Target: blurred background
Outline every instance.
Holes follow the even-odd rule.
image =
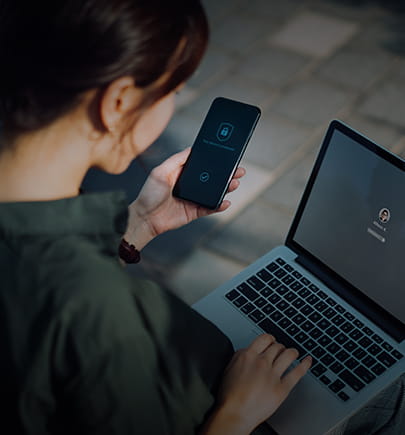
[[[132,274],[151,278],[177,294],[188,303],[193,303],[284,240],[328,124],[334,118],[340,119],[405,159],[405,0],[204,0],[211,28],[211,39],[207,54],[198,70],[178,97],[178,108],[166,131],[153,146],[120,176],[110,176],[92,169],[82,186],[89,191],[119,189],[126,190],[129,202],[135,198],[151,168],[173,153],[192,144],[211,102],[217,96],[224,96],[257,105],[262,108],[262,117],[242,161],[247,173],[238,191],[228,196],[234,205],[224,213],[201,219],[183,228],[160,236],[143,250],[141,263],[128,267]]]

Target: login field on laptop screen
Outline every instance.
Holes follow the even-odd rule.
[[[330,142],[297,227],[293,239],[303,248],[402,322],[405,322],[405,177],[404,171],[338,130],[334,130]]]

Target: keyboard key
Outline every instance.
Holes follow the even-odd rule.
[[[230,291],[232,292],[227,293],[225,297],[229,300],[232,301],[238,297],[239,296],[239,292],[238,291],[234,289],[234,290]]]
[[[281,320],[280,319],[284,316],[278,311],[273,312],[270,316],[270,318],[274,320],[275,321]]]
[[[304,297],[309,294],[309,290],[304,288],[303,289],[303,285],[297,281],[295,281],[291,283],[290,288],[295,291],[298,291],[302,289],[305,292],[306,290],[306,294],[304,296]]]
[[[310,296],[310,291],[306,288],[305,287],[303,288],[298,291],[298,295],[304,298],[306,298],[309,294]]]
[[[259,278],[265,282],[266,282],[270,281],[273,277],[274,276],[265,269],[263,269],[257,273],[257,276],[259,276]]]
[[[344,350],[342,350],[335,355],[335,356],[340,362],[344,362],[350,355]]]
[[[367,384],[371,382],[375,379],[376,379],[375,375],[374,375],[368,370],[363,366],[361,364],[360,366],[355,369],[354,368],[354,373]]]
[[[285,311],[285,315],[289,317],[290,318],[291,318],[297,314],[298,312],[298,311],[291,307],[289,308]]]
[[[277,258],[276,261],[280,266],[284,266],[286,263],[283,259],[279,258]]]
[[[296,339],[298,343],[302,343],[308,339],[308,337],[305,333],[301,331],[301,332],[296,335],[295,338]]]
[[[305,321],[305,317],[300,314],[295,315],[292,319],[296,324],[300,324]]]
[[[322,302],[318,302],[315,306],[315,309],[319,312],[320,312],[324,311],[327,307],[326,303],[321,301]]]
[[[330,366],[330,370],[336,374],[340,372],[340,371],[344,369],[344,366],[340,363],[336,361],[335,363]]]
[[[372,340],[371,340],[367,337],[363,337],[362,339],[358,341],[359,343],[362,347],[366,348],[372,344]]]
[[[266,268],[271,272],[275,272],[274,271],[279,269],[279,266],[274,262],[270,263]]]
[[[314,340],[310,339],[309,339],[304,343],[304,347],[308,350],[310,351],[310,350],[314,349],[317,345],[317,344]]]
[[[341,347],[336,344],[337,343],[332,342],[327,348],[328,351],[332,354],[334,354],[341,350]]]
[[[354,329],[354,326],[349,322],[345,322],[341,327],[341,328],[344,332],[348,333]]]
[[[358,328],[362,328],[364,325],[365,324],[361,322],[361,321],[357,319],[353,322]]]
[[[313,292],[317,292],[319,289],[320,288],[313,284],[310,284],[309,287]]]
[[[323,347],[318,346],[317,348],[313,350],[312,354],[319,359],[320,358],[326,353],[325,349],[321,348]]]
[[[283,295],[289,291],[288,287],[287,287],[283,284],[281,285],[275,289],[278,294]]]
[[[240,307],[244,305],[247,301],[246,297],[240,296],[238,298],[233,301],[233,304],[239,308]]]
[[[378,363],[376,365],[371,368],[372,372],[373,372],[377,375],[381,375],[386,369],[382,364]]]
[[[346,343],[345,343],[343,347],[347,350],[347,351],[352,352],[356,349],[358,348],[358,347],[354,341],[350,340]]]
[[[336,312],[337,310],[340,314],[344,314],[346,310],[345,310],[343,306],[339,305],[337,305],[335,306]]]
[[[327,329],[331,324],[328,320],[322,318],[317,324],[317,327],[321,328],[323,330]]]
[[[255,276],[251,276],[247,281],[248,284],[256,290],[258,291],[265,287],[265,283]]]
[[[311,322],[308,320],[304,322],[301,326],[302,330],[306,332],[307,332],[314,328],[315,325]]]
[[[329,319],[333,318],[337,313],[334,309],[330,308],[329,308],[327,309],[323,312],[323,314],[324,316]]]
[[[316,328],[312,329],[309,333],[309,334],[311,337],[316,339],[320,337],[323,333],[319,328]]]
[[[339,398],[346,402],[346,401],[350,399],[350,397],[344,392],[340,392],[338,395]]]
[[[266,318],[257,325],[262,328],[264,332],[271,334],[275,337],[277,341],[283,344],[287,347],[292,347],[296,348],[301,356],[308,354],[300,345],[282,330],[279,326],[274,323],[268,318]]]
[[[285,270],[281,269],[280,269],[278,270],[274,273],[275,276],[280,279],[287,275],[287,272]]]
[[[273,291],[268,287],[263,288],[260,292],[260,293],[263,297],[267,298],[271,295]]]
[[[312,312],[313,314],[314,309],[308,305],[307,304],[305,305],[300,309],[301,313],[305,314],[303,315],[309,316]]]
[[[372,338],[376,343],[381,344],[383,341],[383,339],[379,336],[376,334],[375,333],[372,337]],[[363,331],[365,331],[365,328],[363,328]]]
[[[266,314],[268,315],[272,313],[275,309],[274,305],[268,304],[262,308],[262,311]]]
[[[392,356],[398,360],[402,359],[403,358],[403,354],[396,350],[395,350],[391,352]]]
[[[321,375],[320,381],[326,385],[330,384],[331,380],[326,376],[324,374],[322,377]]]
[[[301,280],[301,282],[305,285],[310,285],[311,283],[307,278],[303,277]]]
[[[362,362],[366,367],[370,367],[377,363],[376,359],[369,355],[367,355],[362,361]]]
[[[347,368],[352,369],[353,369],[359,365],[359,363],[356,359],[352,358],[350,358],[346,360],[345,363],[344,363]]]
[[[324,292],[320,290],[317,294],[321,299],[325,299],[327,298],[327,294]]]
[[[362,330],[365,334],[369,336],[373,334],[373,332],[370,328],[369,329],[366,325]]]
[[[350,335],[350,337],[356,340],[360,340],[363,336],[363,335],[358,329],[354,329],[349,335]]]
[[[285,276],[282,280],[284,284],[285,283],[287,285],[291,284],[294,280],[294,278],[290,275]]]
[[[392,347],[389,343],[385,342],[382,345],[382,346],[386,351],[391,352],[393,349],[393,345]]]
[[[333,337],[339,333],[338,327],[337,329],[335,326],[333,326],[329,327],[325,332],[330,336]]]
[[[294,324],[293,324],[287,328],[287,331],[290,335],[295,336],[299,331],[300,333],[300,329]]]
[[[276,289],[280,284],[281,286],[281,282],[276,278],[274,278],[268,282],[268,284],[272,289]]]
[[[335,337],[336,342],[342,345],[343,344],[348,340],[348,338],[345,334],[341,333]]]
[[[352,374],[346,369],[341,372],[340,372],[338,376],[345,382],[355,391],[357,392],[364,388],[365,384],[362,382]]]
[[[260,311],[256,309],[256,310],[249,314],[249,318],[253,320],[256,324],[257,323],[263,319],[264,319],[265,315]]]
[[[327,371],[326,367],[325,367],[321,364],[319,363],[312,367],[311,372],[317,377],[321,376],[321,375]]]
[[[297,296],[294,292],[290,291],[285,295],[285,299],[290,302],[292,302],[295,298],[296,300]]]
[[[329,387],[332,391],[336,393],[340,391],[341,389],[345,387],[345,384],[341,381],[338,379],[329,386]]]
[[[309,319],[315,323],[316,323],[322,318],[321,314],[317,313],[319,312],[316,312],[312,313],[309,317]]]
[[[251,301],[253,301],[259,297],[259,293],[254,290],[249,286],[245,283],[241,284],[242,285],[237,286],[237,288],[245,297]]]
[[[294,269],[291,265],[287,264],[286,263],[285,268],[288,272],[290,272],[294,271]]]
[[[259,308],[260,308],[264,307],[267,303],[267,301],[262,297],[260,297],[254,301],[254,305],[255,305]]]
[[[303,299],[299,298],[298,298],[296,299],[292,302],[292,304],[293,306],[298,309],[305,305],[305,301]]]
[[[355,357],[360,360],[366,356],[366,351],[363,349],[359,348],[354,352],[353,353],[354,357]]]
[[[297,271],[294,271],[292,274],[295,278],[300,279],[302,276],[302,274]]]
[[[245,312],[243,313],[247,314],[254,310],[255,308],[253,304],[249,303],[248,303],[241,308],[242,312]]]
[[[268,301],[274,304],[275,304],[281,300],[281,298],[278,294],[274,293],[268,298]]]
[[[337,326],[339,326],[346,321],[344,319],[341,315],[338,315],[336,316],[332,319],[332,323],[333,323]]]
[[[291,320],[290,320],[285,317],[284,317],[278,321],[279,326],[283,328],[283,329],[287,329],[292,323]]]
[[[378,355],[382,350],[383,349],[379,346],[375,344],[372,344],[367,350],[370,354],[374,355]]]
[[[386,367],[391,367],[394,363],[395,365],[396,360],[386,352],[384,351],[383,350],[377,357],[378,360],[383,363]]]
[[[324,335],[318,340],[318,342],[319,344],[325,347],[331,343],[332,341],[328,336]]]
[[[321,358],[321,362],[328,366],[335,362],[335,360],[331,355],[327,354]]]
[[[281,300],[281,301],[277,303],[276,307],[280,310],[283,311],[288,307],[290,306],[285,300]]]
[[[331,298],[328,298],[326,301],[327,303],[333,307],[337,304],[337,302]],[[318,294],[319,296],[319,293]]]
[[[344,315],[349,321],[353,321],[355,319],[354,315],[348,312],[347,311]]]
[[[306,300],[310,305],[314,305],[319,302],[320,299],[316,296],[313,294],[309,296]]]

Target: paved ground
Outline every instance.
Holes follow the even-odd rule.
[[[232,195],[233,208],[220,216],[205,218],[153,241],[144,251],[142,265],[131,266],[132,273],[151,276],[178,294],[190,304],[235,274],[245,266],[275,246],[283,242],[325,130],[331,118],[339,118],[391,150],[405,157],[405,35],[402,24],[405,16],[375,1],[291,0],[205,0],[212,29],[210,48],[200,68],[179,97],[179,108],[166,132],[141,163],[136,161],[127,173],[120,177],[108,178],[93,173],[87,182],[101,188],[108,184],[126,188],[130,197],[134,197],[146,175],[144,168],[162,160],[171,153],[191,144],[212,99],[220,95],[256,104],[262,108],[262,118],[243,160],[248,172],[239,191]],[[402,7],[404,3],[392,1],[388,5]]]

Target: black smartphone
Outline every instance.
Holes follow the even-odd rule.
[[[194,143],[190,154],[179,177],[173,190],[173,195],[179,198],[193,202],[210,209],[215,209],[219,207],[227,191],[230,182],[251,137],[261,113],[258,107],[219,96],[212,103]]]

